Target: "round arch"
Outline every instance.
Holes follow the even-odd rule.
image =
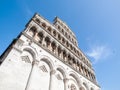
[[[89,90],[89,88],[87,84],[85,83],[87,82],[83,82],[83,86],[87,89],[84,90]]]
[[[59,65],[60,66],[57,66],[56,70],[57,70],[61,72],[65,80],[66,76],[66,73],[65,68]]]
[[[81,86],[81,82],[79,78],[79,77],[75,72],[71,71],[70,73],[69,71],[69,76],[73,77],[76,81],[79,87]]]
[[[51,59],[49,58],[51,57],[45,56],[41,56],[40,62],[41,61],[46,62],[50,68],[51,72],[54,68],[53,69],[54,65]]]
[[[31,54],[35,60],[38,55],[37,51],[33,48],[30,46],[23,46],[22,49],[22,51],[29,51],[27,52],[31,53]]]
[[[37,24],[33,23],[33,25],[32,23],[29,30],[32,29],[36,29],[37,33],[39,28]]]

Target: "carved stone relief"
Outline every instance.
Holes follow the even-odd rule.
[[[27,63],[31,63],[31,62],[28,56],[21,56],[22,61],[25,61]]]
[[[39,66],[39,67],[42,71],[47,73],[48,72],[45,66],[46,65],[41,65],[43,66]]]
[[[57,74],[56,76],[58,80],[62,80],[62,76],[61,78],[60,74]]]

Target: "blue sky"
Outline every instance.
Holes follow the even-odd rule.
[[[97,79],[102,89],[103,90],[120,90],[120,60],[120,0],[0,0],[0,55],[6,49],[13,39],[17,37],[17,36],[25,27],[25,25],[30,19],[34,14],[36,12],[37,12],[51,22],[53,22],[54,17],[57,16],[67,23],[68,25],[76,35],[79,45],[80,49],[86,54],[89,59],[93,62],[93,66],[95,70]]]

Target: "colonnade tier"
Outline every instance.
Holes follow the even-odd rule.
[[[46,48],[54,54],[58,56],[60,58],[66,63],[70,65],[72,68],[76,70],[89,79],[93,81],[96,81],[94,73],[91,72],[90,69],[86,68],[86,67],[82,62],[81,63],[79,59],[78,61],[76,57],[75,59],[75,56],[68,52],[66,49],[62,48],[62,46],[58,44],[55,40],[52,40],[49,36],[44,33],[44,31],[38,31],[36,27],[35,26],[31,26],[30,30],[29,28],[29,32],[31,36],[31,37],[38,41],[41,45],[45,45]]]
[[[68,32],[64,33],[60,30],[62,29],[58,27],[61,27],[55,23],[55,25],[50,24],[52,25],[47,25],[46,22],[50,23],[46,20],[46,21],[41,20],[40,17],[41,16],[36,15],[32,18],[32,22],[33,21],[45,30],[54,37],[58,39],[57,40],[61,42],[65,47],[66,45],[66,48],[70,49],[74,54],[80,58],[82,57],[81,61],[82,59],[83,61],[86,65],[87,65],[92,68],[91,62],[85,57],[84,56],[83,52],[82,54],[81,52],[77,46],[75,45],[74,44],[72,41],[75,41],[71,39],[70,36],[69,34],[69,36],[65,34]],[[68,38],[63,37],[65,36]],[[72,40],[71,42],[69,41]],[[76,40],[75,42],[77,42]],[[53,28],[54,27],[56,28]]]

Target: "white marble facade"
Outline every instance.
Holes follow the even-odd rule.
[[[6,51],[1,57],[0,74],[0,90],[100,90],[100,88],[96,81],[95,74],[90,62],[78,48],[77,41],[75,38],[74,33],[69,30],[65,32],[68,32],[66,33],[71,35],[71,39],[67,38],[66,36],[61,33],[65,31],[59,31],[58,29],[62,28],[58,26],[62,21],[58,18],[56,18],[54,24],[51,24],[46,20],[42,17],[37,14],[36,13],[27,25],[25,29],[9,47]],[[76,51],[71,49],[69,48],[72,47],[77,50]],[[67,28],[68,26],[64,23],[61,24],[66,25]],[[52,31],[49,30],[56,30],[56,32]],[[47,25],[51,26],[50,27],[49,29]],[[59,38],[63,38],[64,39],[59,39]],[[71,42],[74,41],[74,43]]]

